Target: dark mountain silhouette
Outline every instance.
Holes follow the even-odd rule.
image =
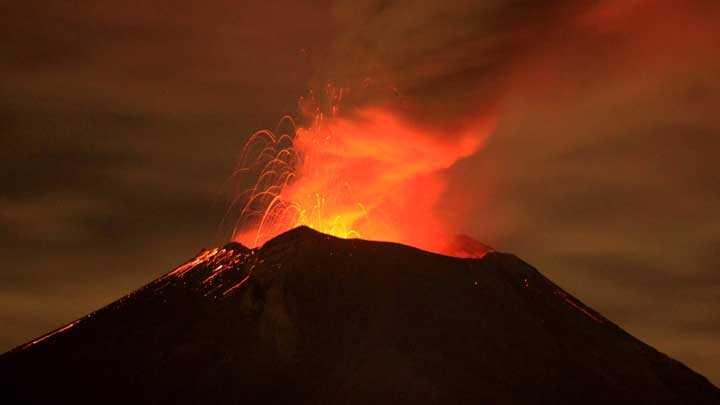
[[[0,356],[0,402],[7,404],[55,403],[220,404],[260,403],[327,404],[429,403],[532,404],[720,404],[720,391],[703,377],[638,340],[543,277],[538,271],[512,255],[490,251],[480,259],[463,259],[434,254],[398,244],[334,238],[305,228],[298,228],[281,235],[255,251],[233,243],[221,248],[201,252],[196,258],[124,298],[61,329]]]

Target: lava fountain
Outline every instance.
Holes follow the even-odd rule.
[[[459,160],[478,151],[494,125],[494,121],[485,117],[473,120],[458,130],[447,132],[412,124],[405,118],[384,107],[362,107],[342,115],[334,104],[327,115],[315,109],[309,124],[300,126],[290,117],[283,117],[276,131],[262,130],[252,135],[245,145],[236,174],[255,179],[254,184],[236,198],[234,204],[241,207],[233,239],[251,247],[259,246],[269,239],[296,226],[305,225],[322,232],[344,238],[359,237],[365,239],[398,242],[435,252],[446,253],[453,234],[434,211],[446,187],[443,171]]]

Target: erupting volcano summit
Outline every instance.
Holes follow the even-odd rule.
[[[0,400],[4,403],[144,403],[167,404],[187,403],[220,404],[257,403],[335,404],[402,403],[572,404],[719,404],[720,391],[703,377],[638,340],[546,279],[536,270],[511,254],[474,251],[479,258],[459,258],[435,254],[398,244],[336,238],[300,226],[252,250],[236,243],[201,252],[198,256],[124,298],[0,357]],[[464,250],[483,246],[464,241]]]

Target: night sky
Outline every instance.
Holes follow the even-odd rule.
[[[0,351],[4,351],[84,315],[132,291],[207,247],[225,243],[231,232],[223,218],[236,186],[230,178],[244,141],[255,130],[274,126],[283,114],[296,114],[298,98],[328,83],[354,88],[371,81],[376,88],[391,88],[355,102],[369,105],[402,106],[405,118],[442,130],[479,115],[492,115],[499,123],[481,150],[448,169],[449,186],[437,213],[459,230],[497,248],[517,254],[567,290],[639,338],[720,383],[720,25],[720,5],[715,1],[620,0],[592,1],[321,1],[88,1],[0,1],[0,160],[2,164],[0,198]]]

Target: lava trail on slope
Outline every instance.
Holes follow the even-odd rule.
[[[480,258],[464,259],[434,254],[399,244],[335,238],[301,226],[278,236],[256,250],[235,243],[201,252],[198,256],[128,296],[66,326],[0,356],[0,399],[4,403],[173,403],[234,404],[241,403],[358,404],[377,403],[607,404],[719,404],[720,391],[703,377],[638,340],[546,279],[536,270],[512,255],[489,251]]]

